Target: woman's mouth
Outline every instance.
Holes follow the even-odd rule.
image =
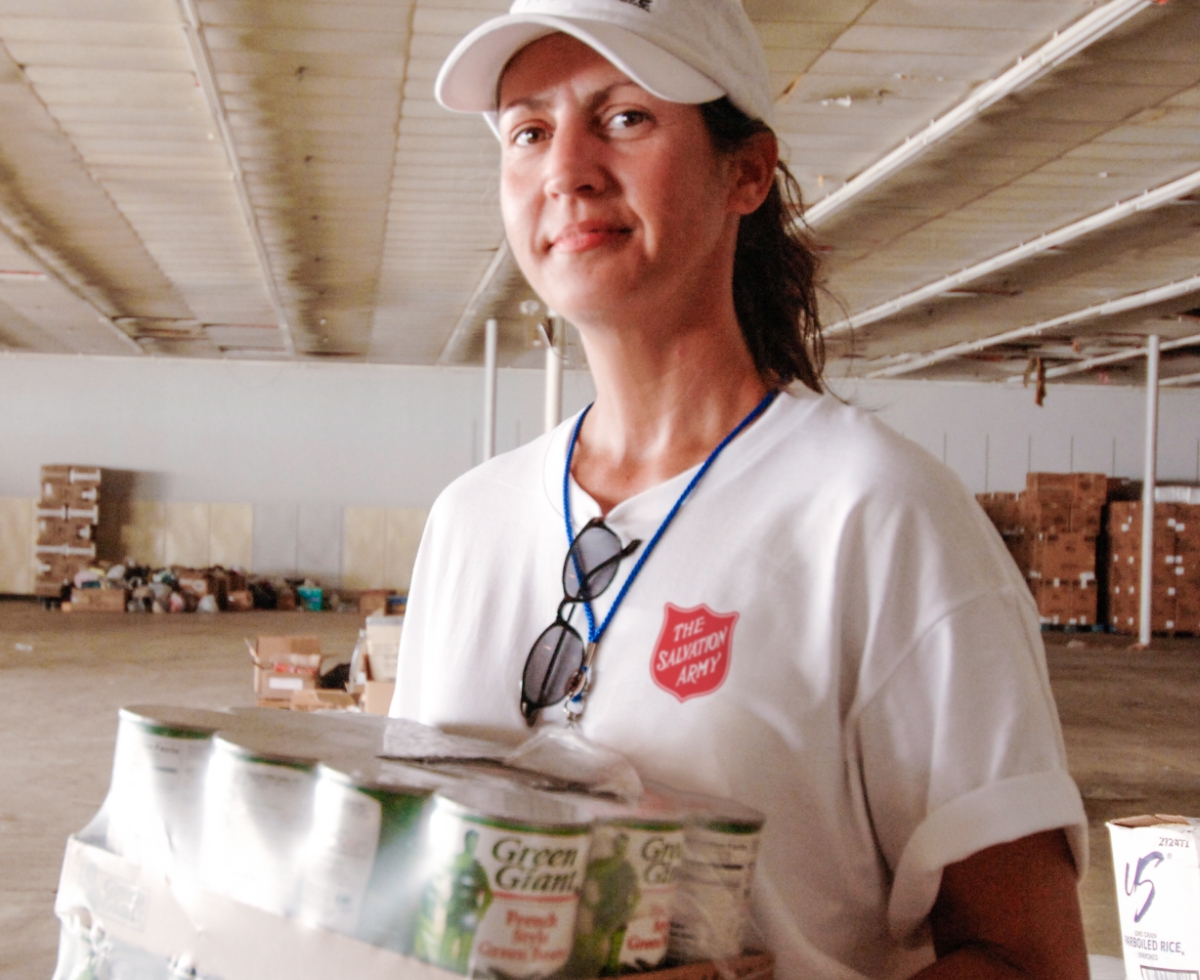
[[[625,238],[630,232],[629,228],[613,224],[594,222],[588,222],[564,227],[551,241],[550,250],[564,254],[576,254],[599,248]]]

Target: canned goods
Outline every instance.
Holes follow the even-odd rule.
[[[177,864],[188,865],[196,859],[200,834],[200,814],[205,774],[213,733],[230,724],[232,716],[220,712],[154,705],[137,705],[120,709],[111,786],[103,811],[108,820],[103,836],[108,849],[148,868],[164,871]]]
[[[312,822],[304,855],[304,870],[298,916],[308,923],[356,937],[373,945],[407,954],[421,894],[420,880],[422,818],[433,792],[452,780],[397,763],[373,759],[360,759],[347,762],[324,762],[317,769]]]
[[[533,791],[478,783],[436,795],[428,825],[426,853],[429,864],[413,941],[414,956],[458,974],[499,974],[523,980],[548,976],[564,967],[571,953],[579,895],[585,877],[590,839],[590,815],[579,808]]]
[[[283,739],[256,732],[219,732],[214,738],[205,787],[200,875],[203,886],[266,911],[288,916],[295,912],[302,873],[301,852],[309,831],[316,758],[290,748]]]
[[[682,818],[666,819],[635,811],[622,814],[611,809],[596,814],[592,845],[579,907],[574,944],[567,970],[568,976],[586,978],[650,969],[660,965],[667,955],[678,868],[682,860],[684,837]]]
[[[749,919],[751,890],[764,816],[759,812],[731,801],[689,796],[685,798],[692,812],[685,826],[683,860],[679,870],[675,907],[670,930],[670,957],[676,961],[721,960],[736,957],[743,952],[744,935]]]

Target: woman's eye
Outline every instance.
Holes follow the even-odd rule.
[[[546,138],[546,132],[542,127],[536,126],[526,126],[518,128],[514,131],[511,137],[511,141],[513,145],[521,147],[526,147],[542,141]]]
[[[614,114],[609,121],[610,128],[621,130],[625,129],[629,129],[645,121],[649,118],[648,114],[639,110],[624,110]]]

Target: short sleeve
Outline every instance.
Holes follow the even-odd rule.
[[[1060,728],[1046,673],[1040,631],[1027,597],[1006,588],[975,597],[951,610],[924,631],[857,715],[855,726],[864,792],[877,840],[893,878],[888,907],[889,930],[898,941],[915,939],[936,899],[944,867],[988,847],[1050,829],[1067,828],[1079,875],[1084,873],[1086,857],[1086,819],[1077,788],[1068,773]]]

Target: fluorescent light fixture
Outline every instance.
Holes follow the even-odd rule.
[[[983,111],[999,101],[1027,86],[1103,37],[1140,11],[1152,5],[1153,0],[1111,0],[1106,5],[1082,18],[1066,29],[1056,33],[1046,44],[995,79],[979,87],[966,99],[945,115],[933,121],[921,132],[822,199],[807,211],[805,218],[809,225],[815,227],[847,206],[850,202],[899,172],[937,143],[969,124]]]
[[[866,378],[893,377],[913,372],[929,366],[1012,341],[1037,336],[1047,331],[1099,318],[1142,308],[1200,291],[1200,274],[1190,278],[1112,300],[1048,320],[972,341],[950,345],[923,355],[917,355],[904,362],[868,372]]]

